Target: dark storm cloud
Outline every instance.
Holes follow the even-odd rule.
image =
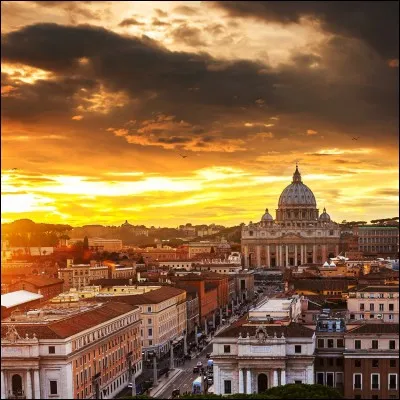
[[[284,24],[299,23],[301,17],[313,17],[319,19],[325,31],[340,35],[359,39],[364,41],[386,58],[398,58],[399,36],[399,1],[292,1],[217,1],[212,4],[227,11],[232,16],[250,17],[269,22],[276,22]]]
[[[135,25],[133,26],[139,26],[144,25],[143,23],[138,21],[134,18],[129,18],[122,20],[119,24],[119,26],[123,27]]]
[[[186,143],[190,142],[191,138],[173,136],[172,137],[164,138],[159,138],[158,137],[157,142],[161,143],[170,144],[175,144]]]
[[[200,46],[207,46],[203,39],[202,41],[201,34],[201,30],[197,28],[191,27],[185,24],[182,24],[171,32],[172,37],[173,37],[175,42],[179,42],[193,47]]]
[[[199,54],[170,51],[148,38],[122,36],[101,28],[84,25],[73,27],[54,24],[36,24],[2,35],[2,52],[3,62],[20,63],[54,72],[56,78],[52,81],[38,81],[34,84],[19,87],[20,95],[18,99],[3,98],[2,110],[8,116],[18,117],[24,108],[32,117],[35,113],[43,116],[43,110],[62,108],[63,95],[65,108],[73,109],[73,96],[79,85],[78,79],[88,79],[92,88],[101,83],[110,91],[123,91],[137,101],[135,120],[151,119],[151,113],[158,112],[175,116],[177,121],[183,120],[194,126],[186,131],[188,135],[207,133],[217,121],[240,121],[240,127],[229,127],[223,132],[231,137],[243,135],[243,119],[253,115],[254,120],[267,118],[279,114],[309,116],[329,122],[333,126],[344,126],[348,129],[363,129],[365,135],[376,135],[376,124],[386,123],[392,129],[389,134],[395,135],[397,123],[397,70],[389,67],[378,57],[374,59],[362,48],[344,39],[336,38],[325,44],[319,55],[299,53],[293,55],[290,61],[274,69],[254,61],[220,61],[204,53]],[[132,110],[128,107],[119,112],[119,126],[132,118]],[[70,89],[65,88],[65,75],[73,76]],[[45,99],[45,93],[56,99],[55,104]],[[89,61],[83,65],[78,61],[84,57]],[[256,103],[257,99],[263,101],[263,108]],[[314,63],[320,64],[319,68],[311,68]],[[29,110],[31,101],[35,101],[33,108]]]

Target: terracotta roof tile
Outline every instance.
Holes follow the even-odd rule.
[[[25,278],[20,281],[22,282],[26,282],[31,284],[37,287],[44,287],[53,285],[58,284],[62,284],[64,281],[62,279],[50,277],[42,276],[30,276],[32,277]]]
[[[27,333],[31,338],[35,332],[35,335],[40,339],[46,339],[67,338],[85,330],[94,327],[110,320],[124,314],[128,313],[136,308],[124,303],[108,302],[101,306],[84,312],[72,315],[61,320],[54,321],[47,323],[14,323],[18,333],[24,338]],[[1,326],[1,338],[5,337],[8,323],[3,320]]]
[[[347,331],[347,335],[370,334],[399,334],[399,324],[391,323],[385,323],[381,324],[373,323],[364,323],[360,326],[355,328],[348,332]]]

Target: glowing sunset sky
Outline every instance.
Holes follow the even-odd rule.
[[[2,25],[2,177],[1,222],[27,217],[37,222],[120,225],[127,218],[130,223],[173,227],[185,222],[231,224],[260,220],[265,208],[275,211],[280,193],[290,183],[297,160],[305,184],[313,190],[320,211],[325,205],[333,220],[367,220],[398,215],[398,2],[131,2],[3,1],[1,5]]]

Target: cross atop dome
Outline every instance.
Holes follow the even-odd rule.
[[[298,164],[296,161],[296,169],[293,175],[293,179],[292,183],[300,183],[302,182],[301,177],[301,175],[298,169]]]

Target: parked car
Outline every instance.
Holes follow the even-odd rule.
[[[172,392],[172,398],[175,398],[180,396],[180,390],[178,389],[174,389]]]
[[[203,363],[200,361],[197,362],[197,367],[200,368],[203,366]]]
[[[199,373],[199,367],[195,366],[193,369],[193,373]]]

